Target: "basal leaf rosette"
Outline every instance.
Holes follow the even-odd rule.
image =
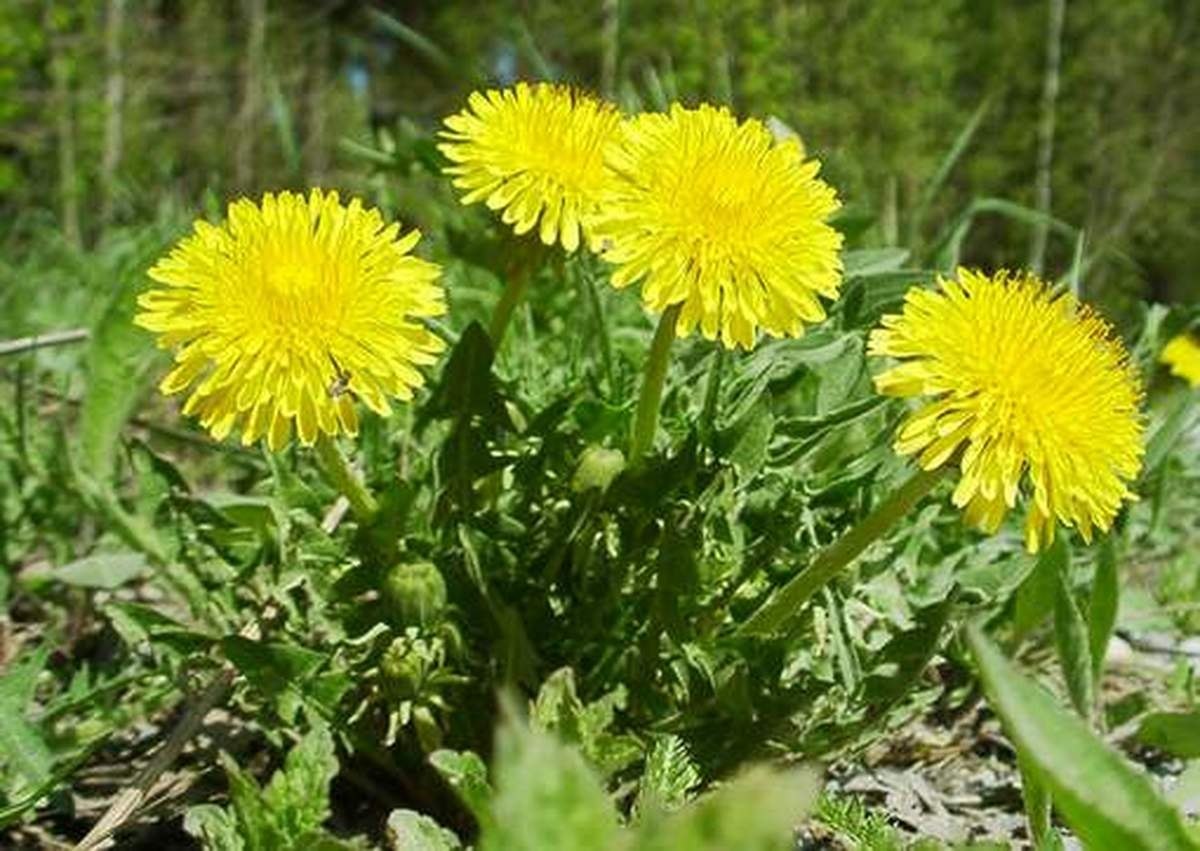
[[[380,415],[390,413],[390,397],[408,401],[424,381],[418,367],[432,363],[445,344],[420,322],[446,311],[438,266],[410,254],[421,235],[414,230],[402,235],[398,224],[387,224],[378,210],[365,208],[358,199],[342,205],[336,193],[313,189],[308,196],[289,192],[266,193],[258,204],[245,198],[230,203],[226,221],[216,226],[203,221],[148,271],[156,285],[140,296],[136,323],[158,335],[158,346],[174,351],[175,366],[159,386],[168,395],[191,389],[184,408],[220,441],[238,427],[245,446],[264,438],[271,451],[283,449],[294,432],[302,444],[312,445],[319,436],[357,433],[356,399]]]
[[[613,106],[571,87],[547,83],[519,83],[513,88],[472,93],[466,109],[446,119],[439,150],[453,163],[446,169],[454,186],[462,191],[463,204],[483,202],[519,235],[537,228],[539,237],[546,245],[560,244],[569,253],[579,245],[594,214],[605,178],[604,151],[619,129],[623,118]]]
[[[1161,362],[1167,365],[1172,374],[1185,380],[1193,387],[1200,387],[1200,333],[1185,333],[1172,338],[1164,348],[1160,355]]]
[[[818,177],[819,162],[806,159],[799,139],[776,139],[762,122],[752,119],[740,122],[726,109],[703,105],[693,109],[675,105],[667,113],[643,114],[625,122],[621,139],[608,148],[609,179],[594,230],[603,256],[613,266],[612,283],[619,288],[641,281],[644,304],[655,313],[680,304],[676,330],[681,337],[698,327],[707,339],[719,339],[727,347],[752,348],[758,329],[774,336],[800,337],[806,324],[822,321],[826,314],[820,298],[836,299],[842,279],[841,236],[827,221],[839,206],[835,191]]]
[[[914,456],[927,471],[956,462],[962,471],[952,499],[974,525],[993,533],[1022,496],[1029,498],[1024,535],[1028,551],[1036,552],[1054,539],[1056,522],[1076,529],[1089,541],[1094,529],[1108,530],[1123,501],[1134,498],[1128,485],[1140,472],[1143,450],[1142,389],[1122,344],[1102,319],[1067,293],[1058,293],[1033,275],[1002,272],[992,275],[960,268],[953,279],[940,279],[938,289],[911,288],[901,313],[886,316],[870,336],[869,353],[902,361],[874,379],[880,393],[921,399],[923,403],[899,428],[894,448],[900,453]]]

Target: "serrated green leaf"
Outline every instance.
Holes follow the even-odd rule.
[[[26,719],[21,711],[8,702],[0,702],[0,757],[18,771],[30,787],[42,786],[52,775],[54,764],[52,752],[38,729]]]
[[[52,574],[55,579],[65,584],[77,587],[107,590],[112,590],[143,575],[148,567],[145,556],[139,553],[123,552],[97,554],[80,559],[57,568]]]
[[[841,568],[858,556],[867,546],[889,530],[897,518],[910,514],[922,498],[927,495],[946,474],[946,468],[932,471],[919,471],[904,482],[881,504],[817,556],[808,566],[771,595],[738,629],[744,635],[767,635],[779,629],[786,620],[798,614],[816,592],[825,586]]]
[[[649,818],[637,825],[636,851],[753,851],[786,851],[794,847],[793,828],[815,807],[820,785],[815,771],[803,769],[782,772],[760,767],[752,770],[714,793],[683,809],[663,818]]]
[[[480,755],[470,751],[456,751],[444,749],[430,754],[429,761],[444,779],[448,782],[481,825],[486,827],[491,815],[491,802],[493,793],[488,776],[488,770]]]
[[[860,276],[849,281],[842,303],[842,310],[846,326],[850,328],[873,328],[883,315],[900,307],[908,290],[932,280],[936,273],[931,270],[918,270],[874,273]]]
[[[941,644],[941,634],[952,612],[951,602],[942,602],[915,613],[915,624],[911,629],[896,633],[882,648],[870,658],[870,675],[865,679],[863,697],[870,708],[869,717],[878,718],[913,689],[917,685]]]
[[[774,418],[767,400],[761,400],[723,438],[730,444],[727,454],[728,460],[746,476],[751,476],[760,471],[766,459],[768,449],[774,429]]]
[[[466,328],[450,353],[441,377],[424,412],[428,416],[436,418],[466,417],[477,416],[486,421],[506,429],[513,428],[508,412],[491,371],[495,355],[490,338],[480,323],[473,322]]]
[[[339,768],[332,736],[328,729],[321,727],[310,732],[287,755],[283,769],[275,773],[262,795],[262,804],[272,813],[277,832],[286,837],[297,838],[317,830],[330,814],[329,787]]]
[[[1131,851],[1196,851],[1197,846],[1178,813],[1158,796],[1148,780],[1094,735],[1081,719],[1059,706],[1049,693],[1019,672],[975,624],[966,633],[991,707],[999,715],[1020,756],[1037,770],[1052,797],[1056,810],[1089,849],[1127,849]]]
[[[1029,558],[1023,552],[1006,557],[972,563],[955,572],[953,580],[964,591],[973,593],[989,603],[1002,603],[1007,600],[1018,590],[1035,568],[1036,561]]]
[[[908,249],[890,247],[886,248],[851,250],[842,254],[844,277],[850,278],[895,271],[902,267],[910,255]]]
[[[573,670],[568,667],[554,671],[545,680],[539,690],[532,707],[530,720],[537,727],[565,738],[578,741],[580,737],[578,717],[583,705],[577,695]]]
[[[667,735],[657,739],[646,760],[646,764],[640,781],[635,811],[641,813],[656,810],[668,812],[678,808],[688,801],[690,793],[701,783],[700,773],[683,740],[676,735]]]
[[[821,795],[813,819],[833,831],[846,847],[862,851],[945,851],[940,843],[922,844],[911,844],[904,841],[883,812],[867,808],[858,796],[834,794],[826,790]]]
[[[218,493],[207,495],[204,501],[231,522],[239,526],[254,530],[264,535],[273,530],[277,532],[281,522],[286,522],[286,516],[282,508],[274,499],[233,494]]]
[[[16,800],[0,807],[0,830],[20,819],[29,811],[33,809],[78,770],[82,764],[94,755],[94,751],[89,748],[68,759],[59,761],[53,774],[37,787],[21,791]]]
[[[887,401],[884,397],[873,396],[855,401],[820,415],[793,417],[781,421],[776,429],[778,433],[794,438],[810,436],[834,426],[849,423],[875,410]]]
[[[846,337],[844,353],[838,358],[821,366],[815,370],[819,378],[816,403],[818,415],[828,415],[847,404],[851,394],[864,372],[865,364],[861,339],[856,336]]]
[[[228,780],[230,805],[227,810],[205,807],[192,807],[185,822],[188,832],[204,840],[209,848],[244,848],[248,851],[275,851],[282,848],[333,849],[363,848],[360,843],[338,839],[325,832],[320,825],[330,816],[329,786],[339,769],[333,739],[327,728],[319,727],[307,734],[286,756],[283,767],[276,771],[264,789],[224,751],[219,756]],[[242,844],[227,846],[231,826]]]
[[[201,842],[206,851],[245,851],[246,845],[239,833],[236,821],[229,812],[215,805],[201,804],[189,808],[184,819],[184,830]]]
[[[411,810],[395,810],[388,817],[386,828],[389,851],[456,851],[463,847],[455,834],[441,826],[429,817]]]
[[[634,739],[608,732],[614,720],[615,711],[624,707],[626,699],[625,688],[620,686],[597,700],[585,704],[577,695],[574,673],[571,668],[563,668],[551,674],[541,688],[531,712],[531,723],[555,734],[566,743],[580,745],[587,759],[607,776],[635,761],[641,755],[641,748]]]
[[[273,698],[295,689],[313,675],[326,659],[325,655],[294,644],[256,641],[239,636],[229,636],[221,640],[222,651],[254,687],[267,696]]]
[[[104,607],[104,611],[110,622],[126,644],[133,648],[147,642],[154,646],[160,646],[181,654],[196,652],[207,649],[214,641],[211,637],[191,629],[150,606],[135,603],[113,602]]]
[[[597,776],[578,752],[565,746],[546,733],[528,728],[510,720],[498,731],[495,767],[497,790],[493,803],[494,830],[482,837],[480,851],[545,851],[570,848],[574,851],[611,851],[619,846],[619,828],[615,810]]]
[[[1174,756],[1184,759],[1200,759],[1200,710],[1190,712],[1154,712],[1142,719],[1137,736],[1142,743],[1159,749]]]
[[[238,831],[250,851],[264,851],[278,841],[272,815],[263,804],[261,790],[254,777],[245,771],[223,750],[218,756],[226,774],[229,791],[231,817],[238,826]]]
[[[6,704],[20,712],[24,711],[34,697],[38,678],[43,670],[50,653],[50,647],[44,644],[32,652],[28,652],[19,656],[0,677],[0,704]]]

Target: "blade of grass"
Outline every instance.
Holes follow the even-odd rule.
[[[1148,780],[1089,730],[1086,722],[1059,706],[1050,694],[1019,671],[986,636],[977,622],[967,628],[967,640],[990,704],[1001,720],[1021,759],[1033,767],[1051,795],[1055,808],[1087,848],[1138,851],[1195,851],[1198,847],[1177,811],[1159,797]]]
[[[969,146],[990,108],[991,98],[985,98],[970,117],[943,158],[934,174],[924,185],[909,221],[908,234],[908,244],[913,247],[920,243],[920,233],[933,201],[948,179],[950,174]]]

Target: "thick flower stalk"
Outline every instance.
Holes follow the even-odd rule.
[[[604,152],[621,127],[621,116],[613,106],[566,86],[546,83],[519,83],[511,89],[472,93],[464,111],[446,118],[439,149],[452,163],[446,170],[455,186],[462,191],[463,204],[483,202],[492,210],[501,211],[501,217],[519,236],[536,228],[541,241],[547,245],[561,244],[567,252],[573,252],[587,234],[587,227],[595,213],[605,179]]]
[[[614,266],[611,283],[621,288],[641,281],[644,304],[655,313],[680,305],[676,333],[683,337],[698,327],[708,339],[719,339],[727,347],[752,348],[758,329],[775,336],[801,336],[805,325],[825,319],[821,298],[836,299],[842,278],[839,252],[843,237],[827,222],[839,205],[834,189],[818,178],[819,162],[806,159],[798,139],[775,139],[763,123],[752,119],[740,123],[727,109],[703,105],[692,110],[675,104],[667,114],[643,114],[626,122],[620,142],[609,147],[607,161],[611,175],[594,229],[603,257]]]
[[[1200,336],[1184,333],[1173,338],[1164,348],[1160,356],[1160,361],[1168,366],[1172,374],[1186,380],[1193,388],[1200,387]]]
[[[1094,529],[1108,530],[1123,501],[1133,498],[1128,485],[1139,474],[1143,452],[1143,419],[1140,412],[1141,386],[1123,347],[1102,319],[1067,294],[1059,294],[1033,275],[1000,273],[990,276],[961,268],[954,279],[940,279],[938,290],[912,288],[901,313],[886,316],[870,337],[869,353],[902,361],[875,377],[876,387],[884,394],[927,399],[898,429],[896,451],[914,456],[926,471],[956,463],[962,471],[952,498],[974,525],[993,533],[1023,495],[1029,498],[1024,534],[1028,551],[1036,552],[1054,539],[1056,522],[1075,528],[1089,541]]]
[[[336,193],[313,189],[307,197],[289,192],[264,195],[260,203],[242,199],[229,204],[227,221],[217,227],[202,221],[148,272],[157,285],[140,296],[136,323],[158,335],[159,346],[174,351],[175,367],[159,385],[165,395],[191,389],[184,408],[220,441],[237,427],[246,446],[264,438],[271,451],[283,449],[294,432],[302,444],[312,445],[320,436],[357,433],[356,399],[380,415],[390,413],[389,398],[409,399],[424,380],[417,367],[432,363],[445,344],[419,321],[445,312],[439,267],[410,254],[420,235],[415,230],[402,235],[398,224],[386,224],[378,210],[364,208],[357,199],[343,206]]]

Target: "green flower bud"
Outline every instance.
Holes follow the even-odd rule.
[[[411,700],[418,696],[428,671],[433,651],[424,640],[408,635],[395,638],[384,652],[380,662],[380,668],[387,691],[393,697],[398,700]]]
[[[577,494],[593,489],[606,491],[612,482],[625,468],[625,456],[621,451],[598,446],[589,446],[583,452],[572,481],[572,488]]]
[[[438,619],[446,607],[447,593],[445,582],[435,565],[427,562],[397,565],[388,572],[383,585],[383,596],[402,625],[428,626]]]
[[[110,725],[98,719],[84,719],[72,725],[68,734],[72,741],[78,744],[85,744],[99,738],[109,731]]]

